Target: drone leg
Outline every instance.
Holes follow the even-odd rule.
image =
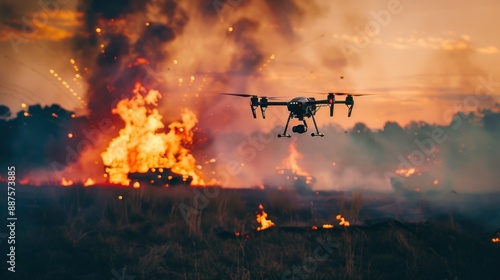
[[[287,127],[288,129],[289,122],[293,115],[293,114],[294,113],[290,112],[288,119],[286,123],[285,128],[283,134],[278,134],[277,136],[278,138],[285,137],[290,138],[291,136],[291,135],[286,133],[287,131]]]
[[[312,115],[313,122],[316,130],[316,133],[311,133],[312,138],[313,137],[318,136],[323,137],[324,135],[324,134],[319,132],[315,119],[314,115]]]

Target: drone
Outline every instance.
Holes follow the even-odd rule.
[[[265,119],[265,113],[268,106],[287,106],[288,111],[290,112],[283,133],[277,135],[278,138],[285,137],[290,139],[291,135],[287,133],[289,123],[291,119],[296,118],[304,123],[292,127],[292,132],[300,134],[306,133],[308,128],[305,118],[312,118],[316,132],[311,133],[312,137],[318,136],[323,137],[323,133],[319,132],[315,118],[315,115],[320,108],[328,106],[331,118],[333,116],[335,104],[345,104],[348,109],[348,117],[350,117],[354,106],[354,96],[362,96],[366,94],[338,93],[326,93],[326,99],[321,100],[317,100],[313,97],[296,97],[287,102],[283,101],[271,101],[280,97],[270,97],[253,95],[242,93],[221,93],[225,95],[244,97],[250,97],[250,106],[254,118],[257,118],[256,109],[260,107],[263,119]],[[346,96],[344,100],[336,100],[334,96]]]

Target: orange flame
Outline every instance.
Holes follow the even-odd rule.
[[[146,91],[140,84],[136,84],[133,97],[121,100],[112,112],[119,115],[125,122],[125,127],[121,129],[118,136],[111,141],[107,149],[101,155],[110,183],[128,185],[130,181],[127,175],[132,172],[146,172],[151,168],[171,168],[173,172],[193,177],[192,183],[198,185],[204,185],[204,181],[201,176],[196,170],[196,160],[185,146],[193,143],[193,131],[198,120],[195,114],[188,109],[184,109],[181,114],[181,121],[173,122],[168,125],[169,133],[158,132],[166,126],[161,122],[162,117],[156,108],[161,94],[155,90]]]
[[[330,224],[323,224],[322,228],[327,229],[335,228],[334,227],[334,225]]]
[[[496,237],[497,238],[492,238],[492,242],[495,243],[500,243],[500,238]]]
[[[342,218],[342,214],[341,216],[340,214],[336,216],[336,219],[339,220],[339,225],[342,226],[348,227],[350,226],[350,222],[348,221],[343,217]]]
[[[90,186],[95,184],[95,180],[91,178],[89,178],[82,184],[85,186]]]
[[[264,208],[261,203],[259,206],[260,211],[261,209],[261,214],[257,214],[257,222],[261,224],[261,226],[256,229],[259,231],[264,230],[271,227],[275,225],[271,220],[267,220],[267,214],[264,210]]]
[[[70,186],[74,183],[73,182],[72,180],[67,180],[63,177],[61,180],[61,185],[64,186]]]
[[[406,176],[404,177],[408,177],[410,176],[416,172],[416,169],[414,168],[407,169],[403,168],[399,169],[398,168],[395,172],[396,174]]]
[[[302,170],[298,163],[298,162],[302,157],[296,146],[296,139],[298,138],[293,138],[293,139],[289,146],[289,155],[283,162],[284,165],[286,169],[291,169],[294,174],[301,175],[307,176],[309,174],[308,173]]]

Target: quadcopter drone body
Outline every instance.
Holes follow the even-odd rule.
[[[329,106],[330,116],[333,116],[335,104],[345,104],[348,109],[348,117],[350,117],[354,106],[354,100],[353,96],[360,96],[360,94],[340,93],[328,93],[326,99],[322,100],[317,100],[313,97],[296,97],[287,102],[281,101],[268,101],[276,97],[259,97],[255,95],[242,94],[224,93],[226,95],[245,97],[250,97],[250,106],[254,118],[256,118],[256,111],[259,106],[264,120],[266,109],[270,106],[286,106],[289,112],[290,112],[285,127],[283,134],[277,134],[278,138],[285,137],[289,138],[292,136],[287,133],[288,126],[291,119],[295,118],[304,123],[292,127],[292,132],[300,134],[307,132],[308,127],[306,122],[306,118],[312,118],[315,128],[315,132],[311,133],[312,137],[318,136],[323,137],[323,133],[319,132],[315,118],[317,111],[322,107]],[[346,95],[345,100],[336,100],[335,95]]]

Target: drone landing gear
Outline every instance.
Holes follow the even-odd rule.
[[[287,131],[287,130],[289,123],[290,119],[292,118],[293,114],[294,113],[290,112],[288,119],[286,123],[285,128],[283,134],[278,134],[277,137],[279,138],[283,137],[290,138],[291,136],[291,135],[286,133]]]
[[[314,133],[311,133],[312,138],[313,137],[317,136],[324,137],[324,134],[319,132],[315,119],[314,114],[310,115],[312,116],[313,122],[315,127],[316,133],[312,132]]]

